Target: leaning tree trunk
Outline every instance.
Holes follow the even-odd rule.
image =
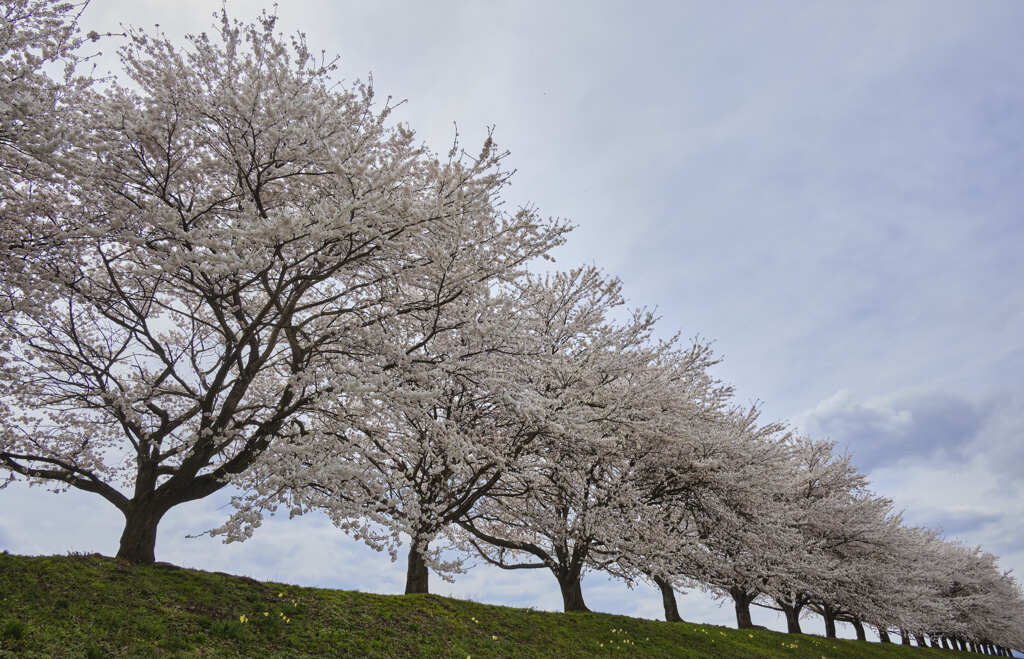
[[[910,635],[906,630],[901,628],[900,630],[901,644],[907,646],[911,646]]]
[[[737,620],[737,628],[742,629],[753,627],[750,610],[750,605],[753,598],[744,589],[738,588],[731,588],[729,592],[734,601]]]
[[[913,636],[916,642],[918,647],[927,647],[926,641],[924,635],[914,633]]]
[[[407,568],[407,578],[405,590],[406,594],[420,593],[425,594],[429,592],[428,585],[429,574],[424,557],[424,553],[427,548],[427,543],[418,542],[414,540],[410,545]]]
[[[660,590],[662,595],[666,621],[671,622],[681,622],[683,621],[678,612],[677,604],[673,587],[669,582],[661,577],[654,577],[653,580]]]
[[[891,640],[887,631],[884,627],[878,626],[876,628],[881,643],[891,643]]]
[[[786,618],[788,633],[801,634],[802,632],[799,619],[800,613],[800,608],[785,604],[780,603],[780,607],[782,608]]]
[[[584,612],[589,611],[584,601],[581,588],[581,580],[578,574],[566,574],[557,576],[563,600],[564,612]]]
[[[155,562],[155,547],[158,523],[169,508],[149,500],[138,501],[132,500],[121,510],[125,517],[125,525],[120,540],[119,547],[116,557],[133,563],[148,564]]]
[[[854,627],[856,635],[857,640],[862,641],[866,641],[866,635],[864,627],[862,623],[859,619],[855,618],[850,621]]]
[[[835,612],[829,605],[823,605],[821,613],[825,623],[826,637],[832,639],[836,639],[836,617]]]

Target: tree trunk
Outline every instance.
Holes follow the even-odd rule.
[[[427,549],[427,545],[413,541],[410,545],[407,568],[407,578],[405,590],[406,594],[418,593],[425,594],[429,592],[428,583],[429,575],[427,567],[422,553]]]
[[[946,637],[940,637],[940,644],[943,649],[955,649],[955,645],[951,648],[953,642]]]
[[[880,643],[891,643],[891,640],[887,631],[884,627],[876,627],[877,632],[879,636]]]
[[[910,636],[908,632],[904,629],[900,629],[901,643],[902,645],[909,646],[911,645]]]
[[[654,577],[654,581],[661,591],[666,621],[671,622],[681,622],[683,621],[679,614],[673,587],[668,581],[660,577]]]
[[[862,623],[859,619],[853,618],[851,622],[855,629],[856,637],[858,641],[866,641],[866,635],[864,627]]]
[[[133,502],[129,503],[126,509],[122,511],[125,517],[125,525],[120,540],[119,547],[116,557],[133,563],[144,564],[152,564],[155,560],[155,546],[158,524],[168,508],[150,503]]]
[[[558,578],[560,588],[563,599],[564,612],[585,612],[589,610],[585,604],[582,593],[580,579],[578,576],[567,576]]]
[[[919,634],[912,634],[916,642],[918,647],[927,647],[927,645],[924,636]]]
[[[730,593],[734,601],[737,620],[737,628],[744,629],[753,627],[750,611],[750,603],[753,598],[748,595],[745,590],[737,588],[731,588]]]
[[[823,606],[822,611],[822,616],[825,622],[826,637],[832,639],[836,639],[836,620],[834,612],[830,606]]]
[[[785,613],[787,624],[787,629],[788,633],[792,633],[799,634],[803,632],[800,627],[799,616],[800,612],[799,608],[784,604],[782,604],[781,607]]]

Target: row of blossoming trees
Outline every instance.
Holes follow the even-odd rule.
[[[427,592],[429,569],[449,579],[461,566],[443,557],[471,555],[506,569],[549,569],[560,586],[566,611],[586,610],[579,582],[588,569],[659,586],[668,620],[679,620],[674,591],[697,586],[734,601],[739,626],[750,626],[752,603],[781,609],[794,633],[808,610],[823,615],[830,637],[837,621],[873,625],[884,642],[890,633],[989,651],[1024,645],[1022,592],[992,556],[902,524],[890,501],[869,491],[864,477],[829,443],[800,437],[734,403],[730,389],[708,373],[715,360],[706,342],[656,339],[655,318],[646,310],[625,311],[619,283],[593,267],[536,275],[527,267],[562,243],[570,227],[526,209],[503,211],[504,155],[489,138],[474,156],[456,146],[443,158],[416,144],[412,130],[389,119],[392,103],[375,103],[370,85],[336,86],[334,62],[274,33],[273,17],[242,25],[222,15],[212,35],[193,35],[182,50],[163,37],[131,29],[123,38],[121,77],[94,80],[85,74],[75,6],[51,0],[3,0],[0,33],[0,229],[3,241],[0,337],[0,464],[11,477],[73,487],[102,496],[125,515],[118,557],[153,562],[158,522],[171,507],[235,486],[235,513],[218,532],[234,540],[249,537],[269,510],[323,511],[342,529],[395,556],[401,537],[409,540],[407,592]]]

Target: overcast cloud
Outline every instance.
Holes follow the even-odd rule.
[[[659,307],[665,337],[677,331],[711,338],[725,361],[716,373],[736,386],[741,400],[763,400],[767,418],[788,419],[813,437],[835,439],[870,476],[877,491],[896,500],[912,523],[926,523],[1002,556],[1003,567],[1024,570],[1024,506],[1018,478],[1024,456],[1024,133],[1024,66],[1020,37],[1024,4],[1012,1],[843,3],[729,2],[606,2],[370,3],[291,0],[278,9],[283,31],[306,30],[311,44],[341,55],[343,78],[373,76],[379,95],[410,99],[398,114],[436,151],[448,150],[455,122],[469,151],[492,123],[517,172],[507,198],[580,225],[557,255],[560,267],[593,262],[621,277],[633,304]],[[403,568],[341,535],[322,519],[274,520],[242,546],[184,537],[217,525],[225,515],[223,496],[174,509],[159,529],[158,560],[309,585],[401,592]],[[99,499],[14,486],[1,493],[0,546],[16,553],[115,552],[121,521],[118,512]],[[117,31],[119,22],[160,26],[171,36],[206,29],[219,2],[92,1],[82,20],[86,30]],[[558,589],[550,575],[476,568],[449,585],[433,579],[433,590],[488,602],[559,609]],[[583,584],[591,609],[659,618],[661,601],[650,587],[633,591],[593,574]],[[692,593],[680,602],[684,618],[732,625],[732,608]],[[232,2],[230,11],[249,17],[268,2]],[[783,628],[770,613],[757,622]]]

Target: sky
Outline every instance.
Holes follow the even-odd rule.
[[[283,32],[305,31],[311,46],[341,56],[341,79],[372,78],[379,98],[408,99],[397,113],[434,151],[447,152],[456,126],[471,153],[491,126],[517,172],[505,197],[510,208],[528,204],[578,226],[555,255],[560,268],[592,263],[621,278],[631,305],[657,308],[662,333],[709,338],[723,361],[714,374],[733,385],[741,402],[761,401],[765,420],[783,420],[814,438],[834,440],[914,524],[927,524],[1000,556],[1002,567],[1024,575],[1024,257],[1024,40],[1024,3],[1010,1],[766,2],[602,2],[341,2],[290,0],[277,10]],[[348,538],[321,517],[269,520],[250,542],[228,545],[207,537],[187,539],[221,523],[229,513],[225,494],[173,509],[159,527],[157,560],[296,584],[398,594],[404,586],[404,555],[396,563]],[[13,485],[0,492],[0,548],[16,553],[116,552],[121,514],[96,496]],[[160,28],[171,36],[210,29],[219,1],[93,0],[81,19],[84,30],[117,32],[121,23]],[[433,576],[431,591],[485,602],[560,610],[559,590],[550,574],[476,566],[449,585]],[[663,614],[654,588],[625,586],[593,573],[582,584],[593,610],[656,618]],[[679,598],[686,620],[733,626],[733,609],[694,591]],[[238,17],[250,17],[271,3],[232,1],[227,8]],[[755,622],[784,630],[784,622],[772,612],[754,610]],[[114,41],[107,39],[98,66],[114,68]],[[805,632],[824,633],[819,618],[804,620]]]

